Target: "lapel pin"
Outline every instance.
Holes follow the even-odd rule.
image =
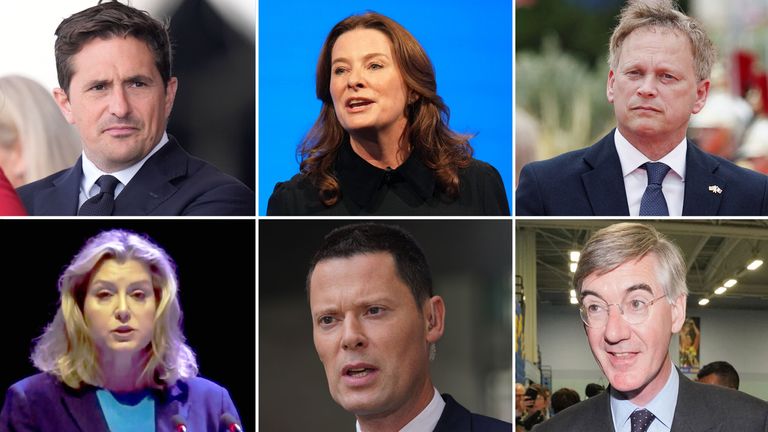
[[[712,185],[708,187],[708,189],[709,191],[716,194],[720,194],[722,193],[722,189],[718,186],[716,185]]]

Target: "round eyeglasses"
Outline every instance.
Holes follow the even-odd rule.
[[[589,300],[583,303],[579,310],[582,321],[590,328],[602,328],[607,324],[609,316],[609,307],[616,306],[619,310],[624,320],[630,324],[641,324],[648,318],[650,307],[659,300],[666,297],[666,294],[649,301],[639,298],[632,298],[625,300],[621,303],[613,304],[608,304],[604,302],[595,300]]]

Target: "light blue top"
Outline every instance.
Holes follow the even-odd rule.
[[[155,401],[150,391],[146,390],[140,392],[124,394],[116,394],[100,388],[96,392],[100,405],[110,431],[113,432],[156,432],[155,419]]]
[[[679,383],[678,371],[672,363],[670,376],[661,391],[644,407],[640,407],[625,399],[618,399],[614,394],[612,389],[610,397],[611,412],[615,431],[620,432],[630,432],[631,427],[630,416],[636,410],[644,408],[650,411],[656,418],[650,425],[648,432],[670,432],[678,397]]]

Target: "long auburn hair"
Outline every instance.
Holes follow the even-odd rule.
[[[349,141],[349,135],[337,119],[330,91],[331,65],[331,55],[334,44],[342,34],[358,28],[373,29],[382,32],[390,40],[395,61],[409,92],[417,96],[414,101],[407,104],[405,108],[407,123],[400,140],[410,142],[412,152],[416,153],[427,167],[434,170],[439,187],[453,200],[459,193],[459,169],[469,166],[473,151],[469,143],[470,136],[456,133],[448,127],[450,110],[438,94],[434,68],[428,56],[417,40],[402,26],[386,16],[373,12],[367,12],[362,14],[349,16],[335,25],[326,38],[319,56],[316,74],[316,96],[323,103],[319,116],[299,146],[301,173],[308,177],[319,192],[319,198],[323,204],[330,207],[337,203],[341,195],[339,182],[333,173],[334,163],[339,150],[344,143]]]

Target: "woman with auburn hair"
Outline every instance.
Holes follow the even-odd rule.
[[[425,51],[412,35],[394,20],[373,12],[348,17],[335,25],[327,37],[320,53],[316,75],[316,94],[322,105],[319,117],[300,145],[302,160],[299,173],[288,181],[277,184],[269,201],[267,215],[509,215],[509,208],[502,180],[495,168],[473,158],[468,136],[456,133],[448,127],[449,110],[437,92],[434,68]]]
[[[224,430],[222,418],[235,419],[237,412],[227,390],[212,382],[197,376],[198,369],[194,353],[186,344],[181,329],[181,311],[177,294],[178,286],[173,262],[163,249],[145,237],[125,230],[110,230],[90,238],[59,278],[60,303],[56,315],[37,342],[31,360],[41,372],[16,383],[8,390],[0,417],[0,430],[63,430],[114,431],[137,430],[147,431],[176,430],[182,423],[191,430]]]

